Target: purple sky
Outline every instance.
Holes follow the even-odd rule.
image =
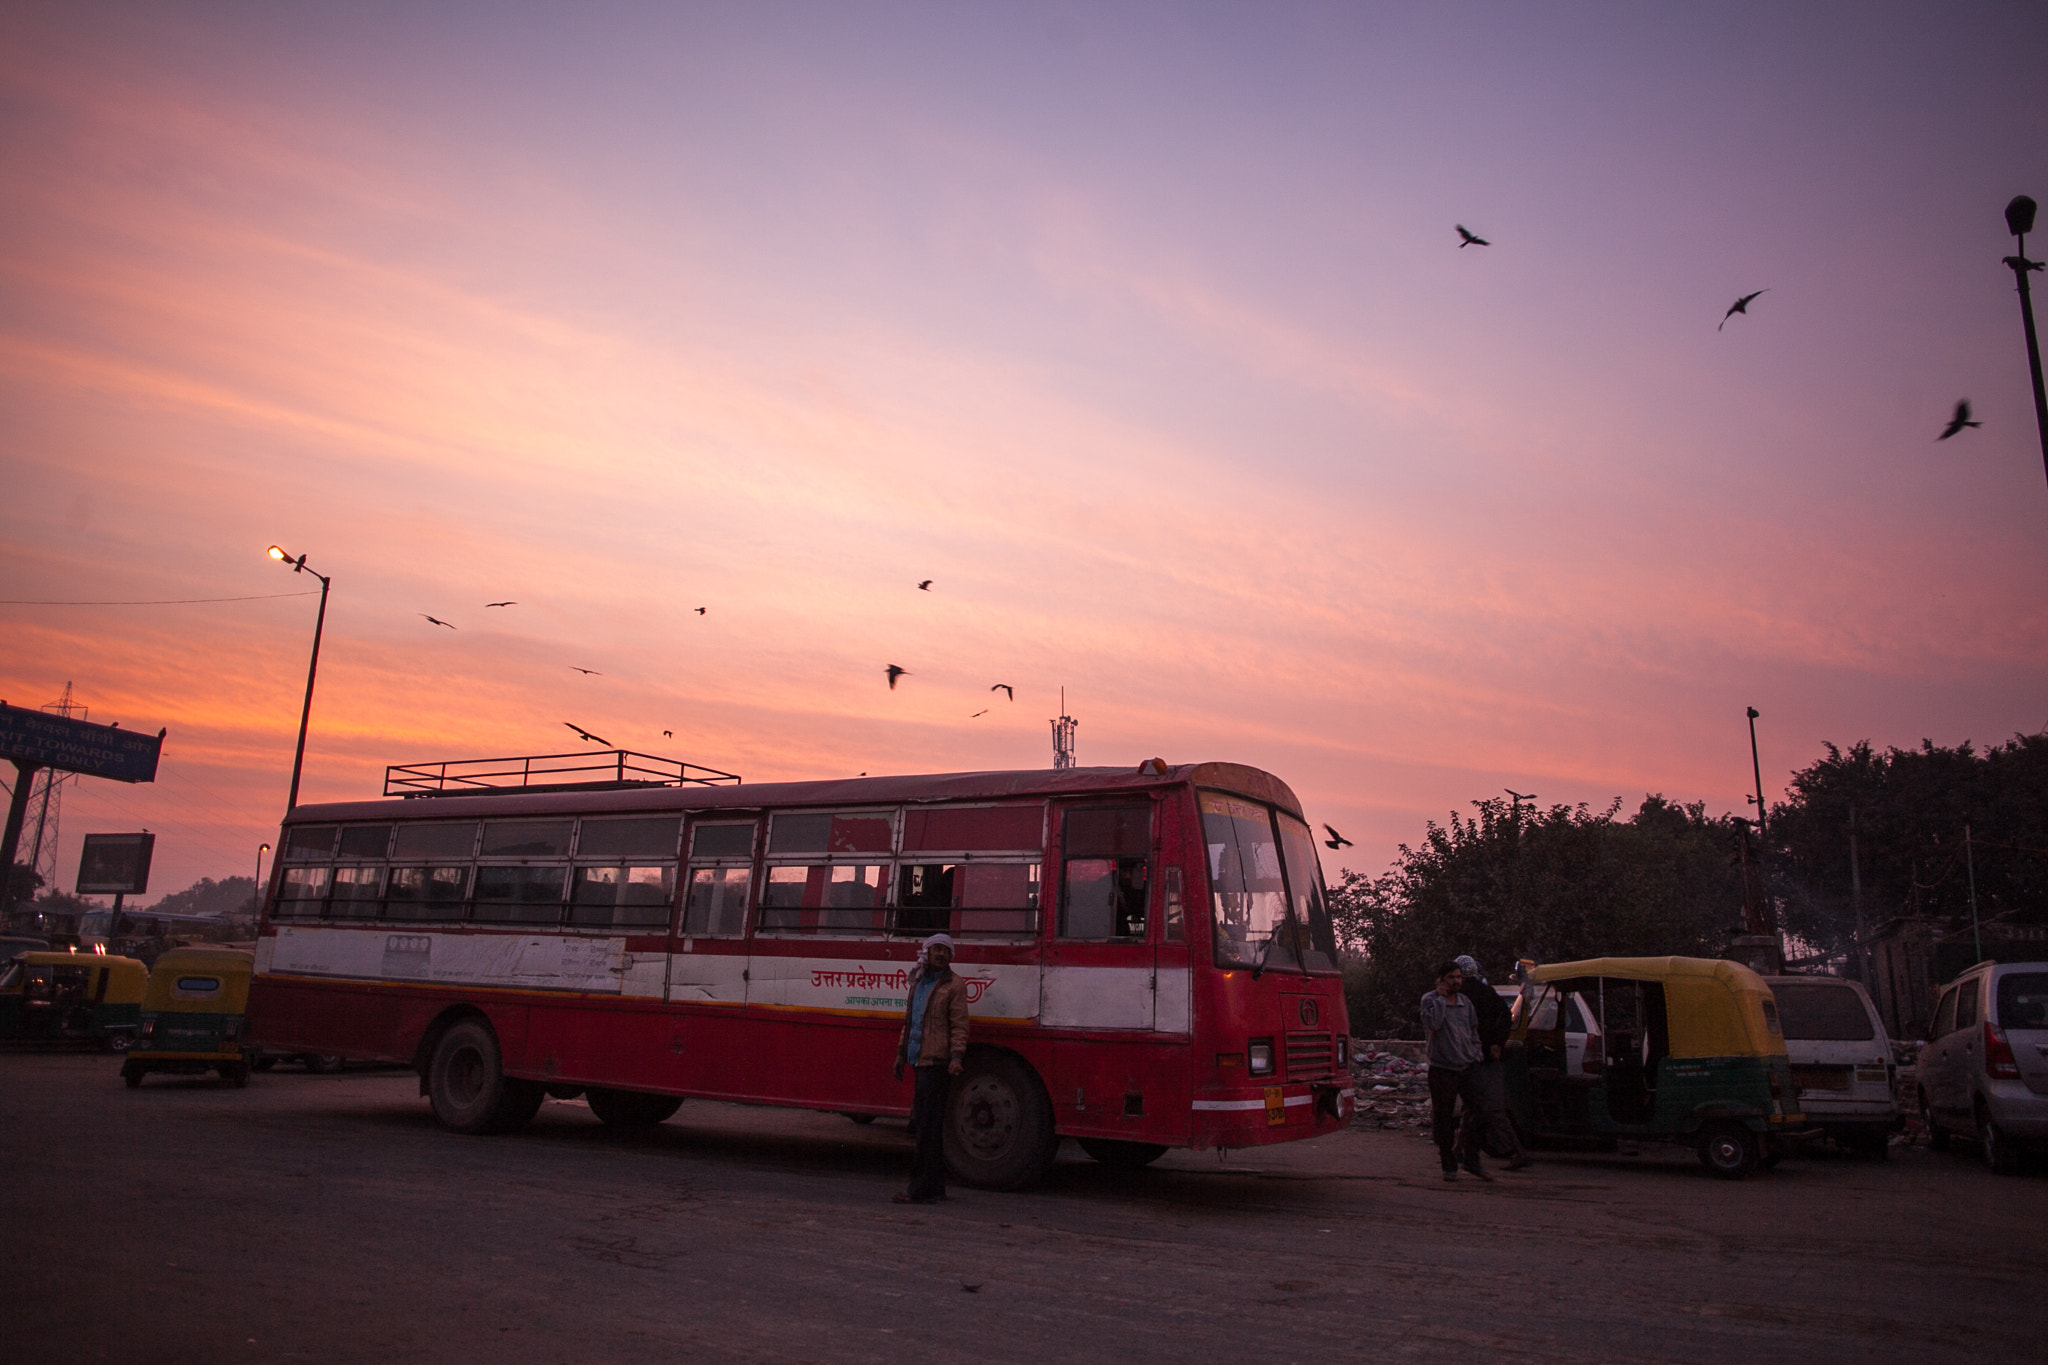
[[[45,600],[226,597],[298,588],[261,550],[278,540],[337,577],[304,794],[318,800],[373,792],[384,763],[556,748],[565,716],[619,743],[767,778],[1042,765],[1064,684],[1087,763],[1227,759],[1272,769],[1360,845],[1328,863],[1376,871],[1430,819],[1505,787],[1599,805],[1651,791],[1739,810],[1749,771],[1742,707],[1759,707],[1767,787],[1835,742],[1993,741],[2047,726],[2048,506],[2000,211],[2015,192],[2048,197],[2048,30],[2033,7],[1020,6],[185,5],[11,5],[0,18],[0,403],[9,418],[0,597]],[[160,890],[243,870],[282,807],[311,618],[310,598],[180,608],[1,607],[0,696],[34,706],[73,681],[97,718],[173,731],[156,788],[82,783],[65,805],[64,882],[85,831],[157,829]],[[1934,445],[1954,400],[1968,396],[1985,426]],[[1715,326],[1736,295],[1767,287],[1749,315]],[[1494,242],[1457,250],[1454,222]]]

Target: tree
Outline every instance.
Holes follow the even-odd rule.
[[[1968,918],[1973,864],[1979,920],[2037,918],[2048,904],[2048,735],[2039,733],[1979,752],[1968,742],[1949,749],[1924,740],[1918,750],[1893,748],[1878,753],[1867,740],[1843,749],[1829,742],[1826,757],[1792,774],[1788,801],[1772,808],[1770,835],[1777,866],[1773,870],[1785,928],[1827,953],[1846,952],[1858,931],[1851,893],[1850,813],[1853,808],[1865,929],[1899,914]]]
[[[1707,818],[1703,803],[1681,806],[1649,794],[1629,820],[1619,822],[1620,799],[1598,814],[1583,805],[1524,811],[1501,798],[1474,802],[1475,817],[1452,814],[1447,827],[1431,822],[1420,847],[1402,846],[1393,868],[1377,878],[1347,870],[1332,897],[1333,917],[1348,947],[1362,956],[1346,989],[1354,1030],[1374,1036],[1414,1036],[1418,998],[1432,984],[1436,963],[1469,952],[1498,980],[1518,956],[1558,962],[1600,956],[1711,955],[1741,923],[1740,831],[1730,817]]]
[[[250,918],[254,915],[255,882],[253,878],[232,876],[217,881],[204,877],[185,890],[167,894],[149,908],[158,913]]]

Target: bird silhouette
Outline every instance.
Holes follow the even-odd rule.
[[[611,742],[601,737],[591,733],[574,723],[566,721],[562,723],[580,736],[584,740],[598,743],[609,747]]]
[[[991,686],[990,691],[1001,690],[1005,692],[1010,701],[1014,701],[1014,691],[1011,685],[999,683]]]
[[[506,607],[519,604],[515,601],[503,601],[484,604],[486,608],[499,607]]]
[[[1327,847],[1333,850],[1348,846],[1354,846],[1351,840],[1346,839],[1330,825],[1325,824],[1324,828],[1330,838],[1325,841]]]
[[[1759,297],[1762,292],[1770,292],[1768,287],[1740,297],[1729,307],[1716,331],[1723,329],[1727,320],[1738,313],[1747,316],[1747,308],[1749,304]]]
[[[1946,440],[1956,435],[1967,427],[1981,427],[1982,423],[1971,419],[1972,409],[1969,400],[1963,399],[1957,402],[1954,413],[1944,431],[1937,437],[1938,441]]]
[[[445,627],[451,629],[458,629],[454,625],[424,613],[418,613],[425,619],[429,621],[433,625]]]
[[[603,676],[599,671],[575,666],[570,666],[572,670],[586,675]]]
[[[673,732],[669,730],[663,730],[662,733],[664,737],[673,737]]]
[[[1477,236],[1462,225],[1454,225],[1461,239],[1459,250],[1471,245],[1490,246],[1490,241]]]
[[[921,590],[930,591],[933,580],[926,579],[919,582],[917,586]]]
[[[694,609],[696,614],[703,615],[707,613],[707,608],[702,606]]]
[[[988,709],[986,708],[973,714],[969,718],[977,718],[980,716],[988,713]]]
[[[889,689],[894,690],[900,677],[906,675],[908,671],[896,665],[892,664],[886,667]]]

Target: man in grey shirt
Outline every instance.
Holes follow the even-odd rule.
[[[1421,998],[1420,1011],[1428,1042],[1428,1078],[1433,1110],[1433,1134],[1440,1156],[1444,1180],[1455,1181],[1458,1167],[1456,1107],[1461,1095],[1468,1108],[1475,1109],[1483,1102],[1476,1089],[1483,1052],[1479,1038],[1477,1014],[1470,1000],[1463,995],[1464,973],[1456,962],[1445,962],[1437,968],[1436,987]],[[1493,1179],[1483,1168],[1476,1144],[1466,1152],[1465,1169],[1484,1182]]]

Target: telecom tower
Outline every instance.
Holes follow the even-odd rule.
[[[1078,723],[1074,718],[1067,714],[1063,686],[1061,692],[1061,716],[1051,722],[1054,754],[1054,769],[1059,770],[1070,769],[1076,766],[1075,734]]]
[[[53,891],[57,889],[57,858],[62,786],[76,775],[45,767],[36,776],[31,792],[29,809],[34,812],[34,831],[26,864],[43,878],[43,888]],[[85,719],[89,709],[72,701],[72,683],[68,679],[60,699],[42,705],[41,711]]]

